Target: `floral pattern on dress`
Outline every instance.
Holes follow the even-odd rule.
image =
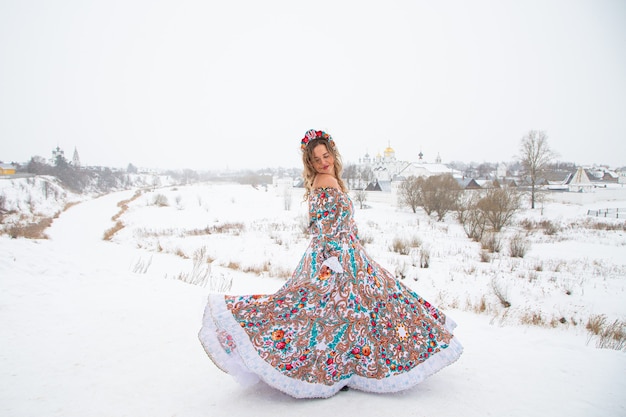
[[[244,343],[255,352],[258,358],[277,372],[291,380],[327,386],[343,385],[353,377],[382,380],[408,373],[449,347],[454,337],[451,332],[454,325],[443,313],[395,278],[368,256],[359,241],[357,228],[353,219],[353,205],[347,194],[333,188],[321,188],[313,191],[310,197],[309,210],[311,242],[290,279],[274,294],[263,295],[222,296],[227,312],[243,331],[237,334],[244,340],[233,340],[235,336],[225,331],[214,316],[205,317],[211,328],[216,327],[221,347],[230,355]],[[455,339],[455,352],[445,355],[445,360],[439,361],[435,371],[457,359],[462,349]],[[201,337],[206,350],[215,362],[219,355],[212,355],[208,342]],[[289,386],[279,386],[284,391],[289,393]],[[418,382],[425,376],[416,376],[414,380]]]

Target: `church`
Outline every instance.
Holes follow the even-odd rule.
[[[420,151],[418,155],[418,161],[414,162],[398,160],[394,149],[388,144],[382,155],[379,152],[373,159],[367,152],[363,157],[359,159],[359,165],[361,169],[370,168],[375,178],[368,188],[389,192],[393,191],[402,181],[411,176],[420,177],[426,177],[434,175],[450,174],[458,178],[461,174],[441,163],[441,157],[438,155],[434,163],[425,162],[423,153]]]

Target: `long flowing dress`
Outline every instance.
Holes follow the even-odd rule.
[[[344,386],[370,392],[393,392],[410,388],[459,358],[463,348],[452,333],[456,324],[426,300],[397,280],[387,271],[370,258],[359,241],[351,201],[346,193],[334,188],[312,189],[309,200],[311,242],[291,277],[275,294],[233,296],[221,294],[209,294],[199,338],[207,354],[218,367],[245,384],[260,380],[296,398],[331,397]]]

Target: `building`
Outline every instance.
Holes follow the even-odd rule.
[[[0,163],[0,175],[14,175],[16,172],[15,166],[14,166],[10,164]]]
[[[581,167],[579,167],[574,175],[569,178],[566,183],[570,192],[587,192],[589,191],[594,187],[588,176],[585,170]]]
[[[398,160],[394,149],[388,144],[382,155],[379,153],[372,159],[368,153],[358,161],[361,166],[370,168],[374,176],[373,182],[366,187],[373,190],[392,191],[396,187],[392,183],[398,184],[407,178],[412,176],[417,177],[426,177],[434,175],[449,174],[456,176],[461,175],[440,162],[442,158],[438,155],[435,163],[429,163],[424,161],[422,152],[418,153],[418,162],[413,162]]]

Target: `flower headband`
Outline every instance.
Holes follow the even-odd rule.
[[[322,139],[327,141],[330,146],[334,148],[334,142],[331,136],[324,131],[311,129],[307,131],[304,137],[301,141],[301,150],[304,151],[307,146],[312,140],[317,139]]]

